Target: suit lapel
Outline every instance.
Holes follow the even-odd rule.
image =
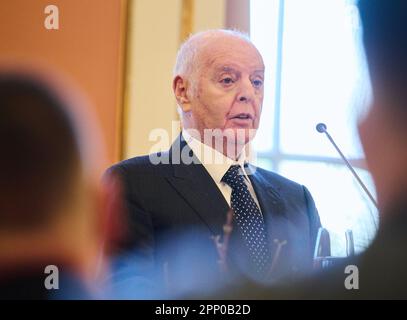
[[[272,184],[272,181],[267,180],[261,172],[251,165],[248,165],[246,171],[248,174],[248,176],[251,181],[262,211],[265,216],[265,219],[271,216],[285,216],[285,205],[277,187]]]
[[[273,185],[273,182],[265,178],[261,171],[250,165],[248,168],[249,177],[252,183],[255,192],[258,199],[265,222],[268,234],[268,239],[273,256],[279,243],[286,241],[288,241],[287,236],[288,235],[287,228],[286,206],[284,201],[279,192],[279,188]]]
[[[170,149],[170,157],[173,168],[173,176],[167,178],[169,182],[192,208],[201,219],[209,228],[213,235],[222,235],[222,228],[226,221],[226,214],[229,209],[229,207],[218,187],[204,167],[194,155],[185,141],[179,136]],[[183,163],[179,156],[183,154],[188,154],[193,163],[189,164]]]

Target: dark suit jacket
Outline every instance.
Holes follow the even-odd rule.
[[[164,275],[163,281],[169,285],[180,286],[181,278],[185,284],[200,280],[206,283],[215,283],[220,279],[216,277],[218,254],[211,236],[222,235],[227,213],[229,206],[213,180],[204,167],[194,156],[190,148],[180,136],[168,152],[154,155],[165,160],[166,164],[152,165],[149,156],[136,157],[121,162],[110,168],[107,172],[118,176],[123,183],[128,213],[128,237],[121,247],[121,258],[116,266],[116,281],[134,279],[143,274],[149,274],[153,277]],[[312,254],[320,220],[313,200],[309,192],[305,187],[272,172],[250,166],[247,170],[255,173],[249,175],[259,202],[267,228],[271,252],[274,257],[277,246],[276,242],[288,241],[281,250],[274,269],[273,277],[290,276],[310,270],[312,263]],[[234,227],[229,250],[229,263],[231,274],[250,273],[248,265],[248,255],[240,237],[240,233]],[[179,152],[188,153],[195,162],[191,164],[179,163]]]

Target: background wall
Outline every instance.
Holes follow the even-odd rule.
[[[122,109],[124,41],[126,16],[126,0],[105,1],[95,0],[18,0],[8,1],[2,0],[0,4],[0,60],[10,60],[15,63],[30,61],[38,65],[46,65],[58,70],[76,83],[88,97],[93,104],[101,125],[108,150],[109,161],[113,162],[118,160],[121,155],[121,113]],[[51,4],[56,5],[59,10],[59,30],[49,30],[44,27],[44,21],[47,16],[44,12],[45,7]]]
[[[140,0],[130,1],[129,11],[128,48],[126,75],[126,94],[124,118],[125,127],[124,134],[124,158],[147,153],[153,144],[148,141],[150,131],[155,128],[171,128],[171,119],[176,119],[176,110],[171,90],[172,74],[172,68],[179,40],[179,35],[182,4],[181,0],[162,1]]]

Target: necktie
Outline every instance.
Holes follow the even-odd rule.
[[[240,166],[236,165],[232,165],[225,174],[222,179],[223,182],[227,184],[232,188],[231,205],[235,215],[235,219],[245,242],[256,271],[260,275],[265,275],[269,266],[270,256],[270,252],[268,246],[266,231],[264,221],[261,213],[258,207],[250,193],[244,180],[244,177],[240,170]]]

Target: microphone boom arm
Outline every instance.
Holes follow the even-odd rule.
[[[327,131],[327,128],[325,124],[321,123],[319,123],[316,127],[317,131],[321,133],[325,133],[327,137],[335,148],[341,157],[344,162],[358,182],[370,199],[377,209],[378,209],[378,205],[376,201],[372,195],[359,177],[356,172],[350,164],[337,145],[333,139]]]

